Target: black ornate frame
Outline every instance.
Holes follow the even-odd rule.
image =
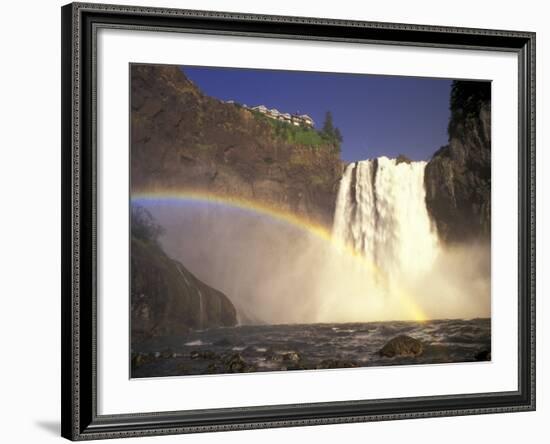
[[[62,436],[72,440],[77,440],[338,423],[535,410],[535,33],[525,32],[459,28],[295,17],[258,15],[92,4],[73,3],[62,7],[62,342]],[[96,32],[98,28],[202,33],[277,38],[421,46],[514,52],[519,60],[519,133],[518,148],[519,170],[518,196],[519,226],[518,238],[519,246],[519,327],[518,336],[519,378],[517,391],[446,396],[435,396],[382,400],[368,400],[133,414],[97,415],[96,342],[96,157]]]

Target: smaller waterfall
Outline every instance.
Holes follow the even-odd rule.
[[[204,314],[203,297],[202,292],[197,287],[197,290],[199,298],[199,328],[204,328]]]
[[[198,297],[199,299],[199,312],[198,325],[200,329],[204,329],[204,306],[203,297],[202,293],[199,288],[196,288]],[[177,269],[183,278],[188,288],[191,288],[190,284],[185,274],[179,266],[178,265]]]

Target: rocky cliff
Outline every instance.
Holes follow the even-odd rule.
[[[132,340],[137,340],[149,337],[186,334],[190,329],[236,325],[237,319],[235,307],[224,294],[210,287],[198,279],[181,264],[167,256],[156,242],[132,236],[131,243],[131,318]]]
[[[428,210],[437,227],[441,239],[448,243],[485,240],[490,240],[491,224],[491,87],[489,82],[455,81],[452,86],[450,103],[451,117],[448,128],[449,140],[448,145],[441,147],[433,156],[427,165],[425,174],[426,202]]]
[[[131,161],[132,191],[176,190],[189,189],[239,197],[258,201],[285,210],[290,210],[302,216],[331,226],[338,184],[342,171],[338,145],[324,139],[314,129],[294,128],[288,124],[276,122],[260,114],[233,103],[225,103],[205,95],[176,66],[146,65],[133,65],[131,71]]]

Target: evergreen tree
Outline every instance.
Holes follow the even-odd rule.
[[[332,114],[330,111],[327,111],[325,115],[325,120],[323,126],[322,132],[330,139],[333,138],[334,134],[334,128]]]
[[[335,145],[339,147],[343,140],[340,130],[334,126],[332,114],[330,111],[327,111],[325,115],[325,120],[321,132],[321,136],[326,140]]]

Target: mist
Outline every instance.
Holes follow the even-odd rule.
[[[264,324],[444,319],[486,317],[490,316],[490,245],[465,245],[449,248],[438,245],[429,267],[382,268],[351,249],[313,234],[306,229],[253,212],[210,203],[181,201],[177,203],[148,203],[147,207],[166,231],[161,240],[164,249],[169,256],[179,261],[202,281],[226,294],[237,308],[240,322],[246,324]]]

